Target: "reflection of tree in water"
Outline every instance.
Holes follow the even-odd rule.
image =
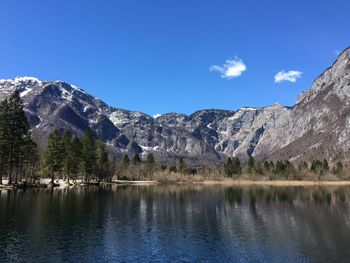
[[[176,185],[141,186],[110,186],[32,191],[10,191],[1,195],[0,204],[0,254],[2,249],[9,251],[13,244],[20,247],[19,251],[29,251],[22,243],[3,238],[9,233],[15,232],[20,236],[31,236],[31,250],[46,257],[50,251],[42,251],[42,245],[60,253],[69,255],[75,251],[81,251],[80,255],[93,252],[102,256],[109,253],[109,248],[113,249],[113,253],[124,253],[123,249],[131,253],[145,251],[145,262],[152,259],[147,257],[153,253],[155,247],[159,252],[182,256],[180,251],[202,255],[209,252],[230,257],[232,251],[242,251],[242,255],[267,255],[266,262],[270,259],[283,261],[283,257],[277,258],[286,253],[293,255],[308,255],[317,262],[319,253],[328,254],[334,260],[350,255],[345,248],[350,241],[350,235],[348,227],[350,187],[319,187],[232,186]],[[64,251],[59,244],[65,244]],[[104,250],[98,251],[105,244]],[[48,235],[55,237],[47,239]]]
[[[251,205],[264,202],[268,204],[272,202],[287,203],[294,205],[298,201],[306,203],[307,202],[312,202],[318,204],[326,204],[330,205],[334,203],[343,203],[350,198],[350,187],[336,187],[320,186],[304,187],[300,186],[296,187],[292,186],[293,187],[256,186],[258,187],[243,187],[227,188],[225,191],[225,197],[230,203],[241,202],[246,194]]]
[[[230,187],[225,189],[225,197],[231,205],[237,204],[241,204],[242,200],[243,191],[242,188],[238,187]]]
[[[323,188],[322,188],[315,190],[312,195],[314,202],[318,204],[325,204],[323,203],[331,204],[332,198],[332,194],[328,191]]]
[[[264,188],[256,187],[249,189],[249,197],[251,205],[255,205],[258,201],[258,203],[261,202],[262,199],[264,195]]]
[[[343,186],[342,188],[340,188],[334,191],[334,197],[341,203],[345,203],[347,201],[346,192],[345,194],[346,188],[345,190]]]

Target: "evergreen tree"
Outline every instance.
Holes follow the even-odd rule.
[[[276,163],[275,167],[273,172],[276,174],[279,174],[277,175],[284,173],[286,169],[286,164],[282,161],[278,160]]]
[[[155,159],[153,154],[151,153],[149,153],[146,158],[146,160],[145,167],[146,165],[146,170],[149,176],[153,175],[155,167]]]
[[[163,172],[167,169],[167,165],[161,165],[161,171]]]
[[[343,171],[343,166],[342,162],[338,161],[335,166],[334,168],[333,166],[333,170],[332,170],[335,175],[341,175]]]
[[[9,184],[13,183],[13,176],[15,171],[15,183],[17,183],[18,179],[22,180],[22,176],[27,177],[30,167],[34,169],[35,164],[38,158],[36,143],[31,138],[28,122],[23,109],[23,104],[18,91],[15,91],[9,98],[0,103],[0,185],[2,182],[2,177],[7,171],[9,179]]]
[[[5,100],[1,102],[0,107],[0,184],[2,184],[2,176],[6,174],[9,162],[9,142],[8,140],[10,135],[10,131],[8,127],[9,117],[9,111],[8,102],[6,98]]]
[[[231,170],[232,164],[232,159],[230,158],[229,157],[225,165],[224,166],[225,173],[228,177],[232,177],[232,173],[233,174]]]
[[[63,170],[65,175],[67,179],[68,185],[69,183],[71,172],[71,162],[73,158],[71,151],[72,141],[73,140],[72,136],[70,132],[66,130],[63,134],[62,141],[64,149],[64,157]]]
[[[82,144],[80,139],[78,138],[73,138],[72,143],[70,149],[71,153],[70,153],[72,156],[70,168],[71,176],[72,180],[73,179],[77,178],[82,167]]]
[[[26,183],[27,182],[28,176],[33,179],[34,179],[36,164],[38,163],[39,159],[38,149],[37,145],[35,141],[29,137],[27,137],[22,146],[21,153],[22,151],[22,172],[25,178]]]
[[[184,158],[182,157],[180,157],[179,162],[179,169],[178,169],[180,173],[184,173],[186,168],[186,164]]]
[[[270,172],[271,170],[270,164],[266,159],[263,164],[264,169],[266,172]]]
[[[133,165],[139,165],[141,163],[141,159],[139,155],[140,154],[135,154],[135,155],[132,160]]]
[[[92,131],[89,129],[87,129],[82,139],[82,156],[83,168],[85,175],[85,181],[90,181],[91,178],[95,175],[96,163],[96,147]]]
[[[329,167],[328,163],[326,159],[324,159],[323,162],[323,169],[326,173],[327,172],[329,171]]]
[[[321,161],[317,160],[313,160],[311,164],[310,170],[314,173],[320,175],[322,175],[324,172],[324,163]]]
[[[127,169],[130,163],[130,159],[129,159],[128,155],[125,154],[122,161],[122,165],[124,169]]]
[[[229,158],[226,164],[225,165],[225,172],[227,176],[232,177],[234,174],[237,175],[241,174],[241,169],[240,160],[236,157],[231,158],[233,159]]]
[[[99,180],[102,180],[108,177],[109,170],[109,166],[108,155],[105,149],[105,145],[103,141],[102,140],[98,140],[97,145],[96,156],[97,154],[97,173]]]
[[[237,157],[233,157],[232,160],[232,166],[231,168],[232,174],[238,175],[241,174],[241,170],[240,161]]]
[[[123,157],[122,161],[121,161],[119,169],[116,171],[118,171],[117,175],[118,173],[118,178],[122,178],[126,179],[128,175],[128,172],[130,164],[130,160],[127,154],[126,153]]]
[[[247,168],[248,173],[251,173],[255,171],[255,161],[253,157],[250,157],[248,161]]]
[[[254,169],[256,173],[262,175],[264,174],[262,165],[260,161],[256,161],[255,164]]]
[[[29,125],[23,109],[23,103],[20,97],[20,93],[17,89],[8,99],[8,128],[10,132],[8,138],[6,139],[8,143],[9,157],[8,173],[9,181],[10,185],[13,180],[13,173],[16,167],[16,177],[15,181],[17,182],[18,167],[20,167],[21,157],[21,147],[26,139],[26,138],[30,137],[29,129]]]
[[[62,141],[64,149],[64,157],[63,170],[67,180],[68,185],[70,183],[70,179],[76,178],[79,173],[80,164],[81,158],[81,150],[82,146],[79,139],[77,138],[73,138],[72,134],[68,131],[65,131],[62,138]]]
[[[315,160],[312,160],[311,164],[310,169],[311,172],[316,173],[316,166],[317,164]]]
[[[61,173],[63,168],[64,162],[64,146],[62,140],[62,138],[58,130],[54,130],[49,136],[48,143],[46,150],[44,153],[43,158],[43,166],[44,172],[48,172],[50,174],[51,178],[51,182],[54,183],[54,180],[56,173]]]

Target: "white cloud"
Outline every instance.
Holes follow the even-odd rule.
[[[161,116],[163,114],[156,113],[158,114],[153,115],[153,118],[157,118]]]
[[[224,78],[231,79],[229,78],[239,77],[245,70],[246,72],[246,66],[242,60],[238,58],[233,58],[235,59],[228,59],[222,66],[214,65],[210,67],[210,71],[218,72],[221,73],[221,77]]]
[[[291,70],[287,72],[283,71],[281,71],[276,74],[274,78],[275,82],[276,83],[280,83],[286,81],[292,82],[294,83],[299,78],[301,78],[302,72],[300,71],[295,70]]]

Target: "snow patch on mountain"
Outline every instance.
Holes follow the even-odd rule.
[[[26,95],[33,90],[30,88],[26,88],[25,90],[20,93],[20,97],[24,97]]]

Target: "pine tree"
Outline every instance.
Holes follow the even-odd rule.
[[[338,161],[335,166],[335,168],[334,166],[332,172],[337,175],[341,175],[343,171],[343,166],[342,162]]]
[[[263,175],[264,174],[263,169],[263,167],[260,161],[257,161],[256,160],[254,169],[256,173],[257,174]]]
[[[264,169],[266,172],[270,172],[271,169],[270,164],[266,159],[263,164]]]
[[[96,165],[96,147],[92,131],[89,129],[87,129],[82,139],[82,156],[83,168],[85,175],[85,181],[90,181],[91,178],[95,175]]]
[[[72,134],[68,131],[65,131],[62,138],[63,148],[64,146],[64,151],[63,170],[67,179],[67,183],[69,184],[70,183],[70,179],[76,178],[76,177],[79,172],[79,165],[80,161],[81,147],[80,140],[76,138],[73,138]]]
[[[9,161],[9,143],[8,139],[10,135],[10,131],[8,128],[9,108],[7,99],[5,99],[5,100],[1,102],[0,107],[0,184],[2,184],[2,178],[3,176],[6,172],[8,167]]]
[[[43,158],[43,166],[44,172],[48,172],[50,174],[51,178],[51,182],[54,183],[54,180],[56,173],[61,173],[63,168],[64,162],[64,147],[60,133],[56,130],[55,130],[49,135],[48,144],[46,150],[44,153]]]
[[[8,129],[11,131],[7,139],[8,143],[9,151],[9,163],[8,172],[9,182],[11,185],[13,178],[13,173],[15,168],[17,168],[16,173],[16,177],[15,181],[17,182],[18,169],[20,165],[21,159],[21,147],[26,139],[26,138],[30,137],[29,129],[29,125],[23,109],[23,103],[20,97],[20,93],[17,89],[8,99],[8,107],[9,111],[8,118]]]
[[[34,179],[34,175],[37,162],[38,164],[39,158],[38,149],[37,145],[35,141],[29,137],[27,137],[22,146],[22,159],[23,167],[22,172],[25,178],[26,183],[27,182],[28,176]]]
[[[232,160],[232,170],[233,174],[236,174],[237,175],[241,174],[241,166],[240,161],[238,157],[234,157]]]
[[[313,160],[311,164],[310,170],[314,173],[319,175],[323,175],[324,171],[324,165],[325,165],[322,161],[318,160]],[[327,164],[328,166],[328,163]]]
[[[120,164],[120,166],[118,170],[119,171],[118,174],[118,178],[125,178],[123,179],[127,178],[129,168],[130,164],[130,160],[127,154],[125,154]]]
[[[186,164],[183,157],[180,157],[179,162],[179,171],[180,173],[184,173],[186,168]]]
[[[253,157],[250,157],[248,161],[247,168],[248,173],[251,173],[255,171],[255,161]]]
[[[276,163],[275,167],[273,172],[278,175],[279,175],[285,172],[286,168],[286,164],[282,161],[278,160]]]
[[[150,152],[147,156],[146,161],[146,170],[149,176],[152,176],[154,172],[155,166],[155,159],[153,154],[151,153]]]
[[[232,163],[232,159],[230,158],[229,157],[225,165],[224,166],[225,173],[228,177],[232,177],[232,169],[231,171]]]
[[[109,169],[109,164],[108,155],[105,149],[105,145],[103,141],[102,140],[98,140],[97,145],[96,156],[97,154],[97,173],[99,180],[102,180],[108,177]]]
[[[140,154],[135,154],[135,155],[132,160],[133,165],[139,165],[141,163],[141,159],[139,155]]]
[[[329,171],[329,167],[328,163],[326,159],[324,159],[323,162],[323,169],[326,173],[327,172]]]
[[[122,161],[122,165],[124,169],[127,169],[130,163],[130,159],[129,159],[128,155],[125,154]]]
[[[130,163],[130,161],[129,157],[126,153],[123,158],[123,165],[126,169],[129,165]]]
[[[241,174],[241,167],[239,158],[235,157],[234,157],[231,159],[230,157],[225,165],[225,172],[227,176],[232,177],[234,174],[237,175]]]
[[[82,144],[80,139],[78,138],[73,138],[70,149],[71,153],[70,153],[72,156],[70,170],[71,174],[71,178],[73,179],[77,178],[82,167]]]

